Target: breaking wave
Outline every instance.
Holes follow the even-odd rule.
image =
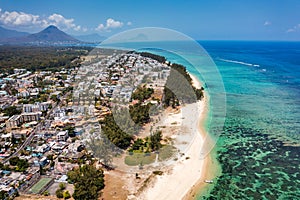
[[[233,60],[223,59],[219,58],[219,60],[226,62],[238,64],[239,64],[248,66],[259,67],[261,66],[257,64],[253,64],[240,61]]]

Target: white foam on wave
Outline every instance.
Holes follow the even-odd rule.
[[[226,62],[238,64],[249,66],[258,67],[260,67],[260,65],[256,64],[247,63],[245,62],[233,60],[223,59],[220,58],[219,60]]]

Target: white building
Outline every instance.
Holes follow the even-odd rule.
[[[58,141],[61,142],[59,141],[65,142],[67,140],[68,136],[68,131],[66,130],[67,131],[62,131],[58,132],[57,137],[57,141]]]
[[[25,113],[34,112],[47,111],[50,104],[51,103],[45,102],[41,102],[43,103],[28,104],[24,104],[23,107],[23,112]]]

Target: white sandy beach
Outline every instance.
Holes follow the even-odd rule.
[[[180,157],[180,159],[173,165],[169,166],[171,170],[164,174],[160,176],[156,176],[155,180],[141,193],[138,199],[156,200],[177,199],[181,199],[192,198],[188,195],[196,192],[190,190],[200,182],[204,182],[203,176],[201,176],[205,174],[206,159],[200,159],[200,151],[203,144],[203,137],[205,136],[204,129],[200,126],[205,117],[207,109],[207,98],[205,97],[202,101],[182,107],[182,112],[190,114],[184,114],[183,124],[187,125],[189,130],[195,133],[193,138],[190,142],[188,148],[184,151],[185,155]],[[194,86],[199,88],[201,85],[199,81],[195,77],[191,75],[193,80]]]

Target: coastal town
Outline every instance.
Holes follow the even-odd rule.
[[[94,1],[30,0],[22,1],[0,0],[0,200],[236,200],[300,200],[300,0],[278,1],[238,1],[234,0],[208,1],[191,0],[187,1]]]
[[[59,71],[55,72],[43,70],[32,71],[21,68],[14,68],[11,74],[6,73],[1,74],[0,84],[1,112],[0,116],[1,138],[0,148],[1,168],[1,178],[0,191],[3,199],[12,199],[16,196],[30,194],[34,195],[55,196],[59,198],[70,198],[74,191],[74,186],[68,177],[68,173],[84,164],[95,165],[106,170],[115,168],[124,165],[124,169],[129,166],[133,166],[137,169],[142,169],[144,165],[153,164],[157,158],[166,160],[172,157],[176,148],[170,145],[170,141],[164,137],[164,142],[161,142],[163,138],[158,116],[162,113],[163,104],[166,100],[165,87],[171,70],[170,63],[161,57],[146,53],[127,52],[117,51],[97,50],[90,56],[81,57],[82,65],[74,68],[63,68]],[[93,141],[105,141],[109,141],[107,149],[118,149],[109,153],[97,150],[99,145]],[[121,121],[116,118],[118,112],[122,116],[125,108],[130,109],[126,121],[128,127],[124,127]],[[115,163],[115,157],[121,153],[127,155],[123,161]],[[108,119],[113,113],[115,119],[113,124],[107,124]],[[175,108],[175,99],[169,98],[168,103]],[[118,126],[117,130],[110,132],[107,127]],[[164,149],[169,155],[162,153],[158,156],[159,149]],[[150,107],[155,108],[153,112],[150,115]],[[134,126],[134,131],[128,129]],[[123,140],[116,143],[116,139]],[[136,179],[140,178],[136,172]],[[146,155],[139,158],[140,154]],[[132,118],[133,122],[127,122]],[[121,134],[115,136],[116,132]]]
[[[5,77],[1,73],[1,169],[1,190],[3,197],[7,197],[11,198],[19,193],[35,193],[46,192],[39,190],[31,190],[31,187],[40,180],[46,180],[47,186],[53,184],[55,180],[59,182],[66,182],[65,173],[75,165],[67,162],[62,162],[67,155],[72,160],[76,160],[82,157],[80,153],[84,147],[76,137],[70,138],[71,134],[76,135],[80,134],[81,129],[72,129],[72,134],[68,128],[71,127],[72,122],[67,122],[66,115],[70,108],[66,105],[66,101],[69,97],[73,82],[74,70],[64,70],[54,73],[47,71],[32,72],[25,69],[19,69],[15,68],[14,73]]]

